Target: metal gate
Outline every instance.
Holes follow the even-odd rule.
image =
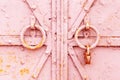
[[[119,80],[120,67],[119,63],[120,57],[120,51],[119,47],[120,45],[120,41],[119,37],[120,31],[119,24],[120,20],[120,1],[118,0],[78,0],[0,0],[0,27],[1,25],[0,34],[0,80]]]

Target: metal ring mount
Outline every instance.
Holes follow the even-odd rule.
[[[96,47],[99,41],[100,37],[100,35],[97,29],[98,28],[93,27],[95,26],[89,25],[89,29],[91,29],[95,31],[97,35],[96,36],[96,40],[92,45],[91,44],[89,48],[91,49]],[[86,25],[82,25],[84,26],[79,27],[75,34],[75,39],[77,43],[80,48],[86,49],[86,46],[79,42],[78,37],[78,33],[80,32],[84,29],[86,29]]]
[[[41,40],[37,45],[33,46],[28,45],[24,38],[24,35],[27,30],[27,29],[31,28],[30,24],[29,26],[23,28],[22,32],[21,30],[20,38],[23,46],[27,48],[28,49],[37,49],[41,47],[42,47],[42,46],[45,41],[46,37],[44,29],[40,26],[38,25],[34,25],[35,28],[39,30],[42,34],[42,39]]]

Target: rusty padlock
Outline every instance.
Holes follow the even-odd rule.
[[[90,64],[91,62],[91,57],[90,48],[88,44],[86,47],[86,50],[84,54],[84,59],[86,64]]]

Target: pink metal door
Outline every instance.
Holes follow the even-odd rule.
[[[119,76],[120,72],[119,70],[120,66],[118,61],[120,60],[120,48],[119,50],[120,43],[119,34],[120,30],[119,26],[120,10],[120,1],[118,0],[78,0],[9,0],[0,0],[0,20],[1,18],[0,25],[1,26],[0,33],[0,80],[119,80],[120,78]],[[89,64],[86,64],[86,60],[87,60]],[[88,53],[87,55],[84,53]]]

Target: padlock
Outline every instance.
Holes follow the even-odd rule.
[[[90,64],[91,62],[91,54],[86,52],[85,51],[84,58],[86,64]]]
[[[86,50],[84,54],[84,59],[86,64],[90,64],[91,63],[91,59],[90,46],[88,44],[86,47]]]

